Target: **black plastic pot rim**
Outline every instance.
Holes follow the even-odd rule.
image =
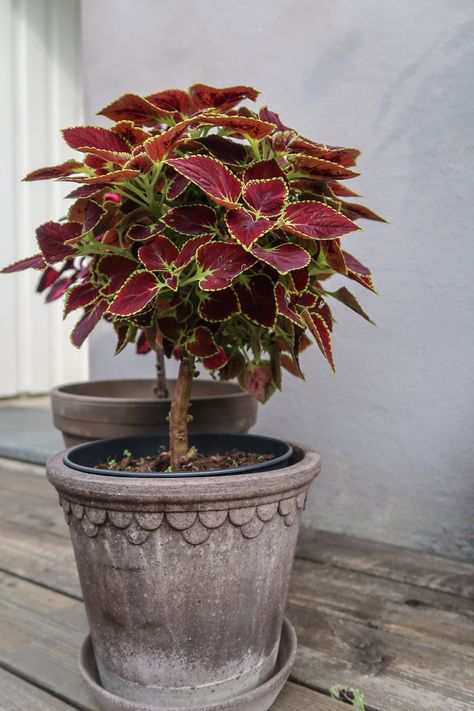
[[[276,453],[272,459],[252,464],[231,468],[193,472],[188,471],[174,472],[127,472],[96,468],[93,463],[115,458],[126,449],[130,450],[134,458],[156,454],[160,446],[168,446],[168,435],[132,435],[94,441],[76,446],[66,451],[63,461],[65,465],[75,470],[100,476],[134,478],[186,478],[224,476],[234,476],[253,472],[273,470],[288,466],[293,453],[293,447],[285,441],[268,436],[243,433],[189,433],[190,446],[195,446],[201,451],[208,448],[209,441],[218,443],[210,445],[213,449],[212,453],[227,452],[235,448],[260,454]],[[134,451],[134,443],[142,446],[153,445],[153,451],[145,453]]]

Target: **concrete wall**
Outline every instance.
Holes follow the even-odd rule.
[[[262,101],[279,111],[284,121],[317,141],[362,147],[361,176],[354,184],[371,206],[391,220],[391,226],[365,223],[365,232],[346,237],[357,257],[373,266],[380,297],[356,288],[357,296],[379,325],[376,329],[336,304],[337,323],[334,344],[339,374],[334,378],[315,348],[305,356],[306,383],[286,378],[284,390],[261,410],[258,431],[302,440],[315,446],[323,456],[324,468],[307,513],[307,522],[325,528],[464,557],[473,557],[472,534],[474,438],[472,434],[474,359],[472,269],[474,253],[470,213],[473,151],[472,116],[473,112],[472,69],[474,62],[474,8],[471,0],[400,0],[396,3],[371,0],[243,0],[239,1],[183,0],[172,4],[146,0],[83,0],[85,81],[88,115],[126,90],[145,92],[201,81],[214,84],[251,83],[263,91]],[[152,365],[125,355],[111,363],[106,332],[101,332],[93,344],[91,365],[95,375],[135,371],[146,376]]]

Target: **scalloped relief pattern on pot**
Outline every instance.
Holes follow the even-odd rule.
[[[296,522],[300,513],[304,510],[307,496],[307,489],[294,496],[275,502],[240,508],[231,508],[223,510],[162,512],[148,512],[118,511],[87,506],[79,503],[74,503],[62,496],[60,502],[68,526],[75,519],[85,534],[91,538],[97,536],[101,527],[107,523],[122,531],[131,544],[142,545],[152,533],[160,528],[165,523],[172,529],[180,534],[187,543],[195,546],[205,543],[216,529],[224,525],[227,521],[233,526],[239,529],[243,537],[249,539],[257,537],[267,523],[279,516],[283,519],[285,526],[290,527]]]

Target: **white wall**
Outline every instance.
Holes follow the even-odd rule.
[[[60,218],[67,210],[61,196],[71,190],[50,182],[20,183],[25,174],[36,168],[61,162],[68,150],[61,137],[60,128],[82,122],[82,110],[80,74],[80,9],[78,0],[0,0],[0,89],[3,101],[0,116],[0,132],[2,136],[2,170],[0,176],[2,235],[0,241],[0,265],[4,266],[39,251],[35,238],[35,228],[47,220]],[[54,385],[87,377],[87,353],[75,351],[69,340],[69,333],[74,322],[62,323],[62,303],[43,305],[43,298],[34,292],[40,273],[30,271],[0,277],[0,332],[2,337],[0,352],[0,397],[47,392]]]
[[[361,176],[354,185],[366,198],[368,204],[391,220],[391,226],[365,223],[365,232],[345,238],[357,256],[373,266],[380,297],[356,288],[357,296],[379,324],[375,329],[342,307],[334,309],[338,320],[334,341],[338,370],[335,379],[315,348],[305,356],[306,383],[287,378],[284,391],[261,410],[258,431],[299,439],[315,446],[323,454],[324,470],[314,490],[306,521],[325,528],[465,557],[473,556],[472,535],[474,438],[472,434],[474,340],[472,327],[474,238],[471,226],[473,139],[474,6],[471,0],[334,0],[243,0],[239,3],[185,0],[172,4],[125,0],[83,0],[86,99],[88,114],[126,90],[144,93],[200,81],[214,84],[251,83],[263,91],[262,101],[281,113],[283,120],[317,141],[362,147]],[[114,371],[103,344],[93,352],[92,369]],[[144,376],[144,364],[124,357],[122,361]]]

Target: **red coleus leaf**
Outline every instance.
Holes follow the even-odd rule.
[[[136,353],[142,355],[149,353],[152,349],[149,342],[145,331],[142,331],[139,336],[136,343]]]
[[[106,296],[114,295],[123,285],[126,281],[133,273],[137,267],[137,261],[118,255],[108,255],[101,258],[97,267],[97,271],[108,278],[108,282],[101,290],[102,294]]]
[[[299,154],[287,156],[298,171],[319,179],[344,180],[350,178],[357,177],[359,174],[343,166],[328,160],[316,157]]]
[[[216,108],[225,111],[234,107],[243,100],[248,99],[255,101],[259,94],[259,92],[251,87],[240,85],[236,86],[219,88],[210,86],[203,84],[195,84],[189,88],[189,94],[194,104],[198,109],[211,108]]]
[[[107,300],[102,300],[85,313],[85,315],[78,321],[71,334],[71,340],[74,346],[79,348],[83,343],[103,316],[107,308]]]
[[[230,233],[239,243],[248,248],[261,236],[273,228],[275,224],[275,221],[262,217],[256,217],[245,210],[241,208],[227,211],[225,218],[226,223]]]
[[[292,270],[290,273],[292,285],[295,287],[291,290],[297,293],[302,292],[307,288],[309,281],[309,273],[308,268],[299,268],[301,269]]]
[[[79,236],[82,231],[82,226],[78,223],[72,222],[58,223],[50,221],[37,228],[36,233],[37,241],[45,260],[48,264],[52,264],[74,254],[74,249],[64,243]]]
[[[253,276],[240,283],[236,283],[234,287],[239,301],[242,313],[249,319],[259,325],[270,328],[274,325],[277,312],[274,284],[272,280],[266,275],[261,274]]]
[[[298,134],[292,129],[288,129],[283,131],[276,131],[273,135],[271,139],[273,148],[275,152],[280,153],[288,153],[294,143],[298,139]]]
[[[255,244],[250,250],[253,255],[259,259],[272,267],[281,274],[285,274],[291,271],[300,269],[308,265],[311,258],[308,252],[298,245],[290,243],[285,243],[271,247],[261,247]]]
[[[323,316],[318,313],[309,313],[307,310],[304,315],[304,319],[307,325],[314,337],[322,353],[329,363],[333,371],[335,372],[335,367],[332,350],[331,336],[330,329]]]
[[[157,106],[143,97],[129,93],[120,97],[101,110],[98,114],[106,117],[114,121],[129,120],[140,126],[142,125],[153,126],[161,122],[159,120],[172,118],[173,113]]]
[[[348,188],[344,185],[340,183],[336,182],[330,182],[326,184],[332,189],[332,190],[335,195],[341,197],[359,197],[359,194]]]
[[[149,133],[138,127],[131,121],[127,120],[123,120],[116,123],[110,130],[119,136],[132,148],[143,144],[150,137]]]
[[[181,334],[180,325],[176,318],[170,317],[166,317],[158,319],[158,327],[160,331],[163,336],[171,341],[177,341]]]
[[[201,317],[210,322],[221,322],[227,320],[240,312],[240,305],[234,289],[232,287],[219,291],[213,292],[203,295],[199,308],[199,313]]]
[[[70,192],[66,196],[66,198],[74,198],[89,197],[94,195],[97,196],[105,189],[99,186],[91,185],[81,185]]]
[[[184,116],[188,116],[194,109],[193,104],[189,95],[186,91],[174,89],[170,89],[146,96],[146,100],[156,106],[169,112],[176,112]]]
[[[88,152],[88,148],[104,149],[108,151],[121,152],[129,153],[130,148],[126,141],[110,129],[94,126],[78,126],[80,127],[67,128],[62,131],[65,142],[72,148],[84,152]]]
[[[210,233],[215,229],[216,223],[216,213],[211,207],[204,205],[197,204],[173,208],[160,218],[169,227],[181,234],[187,235],[198,236]]]
[[[283,124],[279,116],[276,112],[271,111],[268,107],[262,107],[259,112],[259,116],[261,120],[273,123],[279,131],[292,130]]]
[[[342,147],[329,146],[325,144],[317,143],[298,136],[291,144],[291,149],[296,152],[334,162],[346,167],[354,166],[360,153],[358,149]]]
[[[37,254],[30,257],[19,260],[1,269],[0,273],[12,273],[22,271],[30,268],[37,269],[43,269],[46,265],[46,263],[42,255],[43,254]]]
[[[340,240],[335,239],[333,240],[329,240],[322,242],[322,248],[328,264],[330,268],[339,273],[347,276],[347,267],[340,244]]]
[[[179,254],[178,248],[165,236],[158,236],[150,242],[139,248],[138,255],[140,259],[146,268],[151,271],[169,271],[171,266]]]
[[[205,368],[211,371],[218,370],[224,367],[228,363],[229,359],[223,348],[220,348],[217,354],[203,359],[201,362]]]
[[[297,311],[296,312],[295,306],[296,302],[291,293],[287,293],[284,286],[280,283],[278,283],[275,288],[275,292],[276,296],[278,313],[293,323],[300,327],[304,327],[304,323]]]
[[[214,291],[223,289],[230,286],[235,277],[242,273],[254,264],[256,260],[244,250],[241,246],[228,243],[216,242],[211,242],[199,248],[197,255],[197,260],[204,273],[203,277],[199,283],[200,288],[206,291]]]
[[[68,160],[58,165],[37,169],[27,174],[23,179],[25,181],[33,181],[57,178],[71,175],[79,169],[83,168],[83,164],[74,160]]]
[[[343,250],[342,252],[347,268],[347,276],[361,284],[372,291],[376,293],[375,287],[370,270],[370,269],[361,263],[354,257]]]
[[[231,129],[233,133],[241,134],[253,140],[260,140],[272,133],[275,129],[275,125],[260,120],[256,118],[241,116],[230,116],[218,114],[199,114],[193,121],[194,124],[201,125],[211,125],[220,127],[226,129]]]
[[[281,366],[291,374],[296,377],[304,379],[304,377],[299,366],[297,359],[285,353],[281,353],[280,358],[280,362]]]
[[[360,219],[360,218],[365,219],[377,221],[386,223],[388,221],[364,205],[345,202],[342,203],[342,208],[346,216],[353,220]]]
[[[84,217],[84,232],[88,232],[97,226],[102,217],[106,214],[106,210],[101,206],[93,200],[89,200],[85,206]]]
[[[201,326],[194,329],[190,337],[186,343],[186,349],[195,356],[201,358],[206,358],[217,354],[219,350],[212,333],[207,327]]]
[[[375,325],[374,322],[363,309],[359,303],[354,295],[345,287],[341,287],[336,291],[332,292],[328,292],[331,296],[341,302],[361,316],[366,320],[371,323]]]
[[[211,239],[211,235],[202,235],[188,240],[182,248],[174,262],[174,267],[177,269],[181,269],[188,265],[196,255],[198,249],[203,245],[208,243]]]
[[[47,267],[42,273],[37,285],[36,290],[37,293],[42,293],[46,289],[50,287],[61,275],[62,271],[58,271],[53,267]]]
[[[136,224],[129,228],[126,234],[129,239],[136,242],[147,242],[162,233],[166,228],[164,224],[159,223],[155,223],[151,225],[146,225]]]
[[[239,377],[239,383],[246,391],[261,403],[265,403],[274,391],[276,386],[273,380],[273,375],[271,365],[259,365],[249,364],[246,369]]]
[[[141,312],[156,296],[160,288],[160,286],[154,275],[147,271],[140,271],[134,273],[125,283],[111,304],[108,309],[109,313],[120,316],[129,316]]]
[[[74,276],[68,276],[55,280],[48,292],[46,298],[46,302],[49,303],[63,296],[69,287],[73,284],[75,280]]]
[[[125,163],[124,166],[125,169],[136,170],[140,171],[142,173],[148,173],[152,169],[154,164],[150,157],[144,152],[142,152],[132,158]]]
[[[284,229],[306,239],[326,240],[335,238],[355,230],[359,230],[358,226],[346,217],[335,210],[317,201],[303,201],[288,205],[284,212]]]
[[[191,120],[186,120],[179,123],[160,134],[148,139],[143,145],[144,148],[150,158],[156,162],[161,162],[170,151],[182,138],[188,129]]]
[[[278,216],[282,210],[284,205],[288,198],[288,189],[283,179],[279,178],[270,178],[268,179],[253,180],[245,184],[243,191],[243,197],[247,204],[252,208],[260,215],[266,217]]]
[[[324,320],[329,330],[332,332],[334,323],[334,321],[331,310],[328,304],[320,297],[315,304],[313,301],[313,305],[310,306],[310,312],[319,314]]]
[[[195,184],[217,203],[226,206],[231,206],[236,203],[240,195],[242,186],[240,180],[223,164],[214,158],[199,155],[176,159],[169,159],[168,163],[178,172]]]
[[[252,180],[257,180],[273,178],[280,178],[285,179],[285,173],[280,167],[276,160],[272,159],[259,161],[248,168],[245,172],[243,176],[245,182],[248,182]]]
[[[78,284],[72,287],[68,292],[66,296],[64,310],[64,316],[67,316],[72,311],[78,308],[82,308],[92,305],[99,297],[99,291],[94,285],[87,281],[86,283]]]
[[[128,323],[113,323],[113,327],[115,331],[117,337],[117,341],[115,350],[114,355],[117,355],[123,351],[123,350],[130,341],[130,337],[131,331],[133,327],[129,327]]]
[[[248,150],[246,146],[218,135],[211,135],[206,136],[198,139],[199,143],[204,146],[211,155],[226,164],[238,166],[243,164],[247,161],[248,155]]]
[[[189,185],[191,181],[182,175],[174,171],[173,170],[174,174],[169,185],[167,193],[167,197],[169,200],[173,200],[180,196]]]
[[[106,185],[110,183],[125,182],[134,178],[141,174],[139,170],[123,169],[89,177],[65,178],[64,180],[68,182],[73,182],[87,184]]]

